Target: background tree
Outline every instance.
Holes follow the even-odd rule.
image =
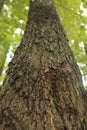
[[[1,10],[3,6],[4,0],[0,0],[0,10]]]
[[[9,67],[5,81],[3,86],[0,92],[0,126],[1,130],[45,130],[59,130],[70,130],[74,129],[75,130],[80,129],[87,130],[87,116],[86,105],[84,100],[86,96],[85,90],[84,89],[82,83],[81,75],[77,65],[67,41],[65,34],[61,25],[55,9],[54,4],[52,0],[42,0],[44,1],[34,0],[36,1],[31,1],[30,8],[29,16],[24,35],[20,45],[15,52],[13,60],[9,63]]]

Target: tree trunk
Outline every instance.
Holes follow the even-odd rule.
[[[0,12],[3,6],[4,0],[0,0]]]
[[[87,115],[86,106],[84,101],[85,97],[85,91],[82,84],[82,81],[80,72],[67,41],[65,34],[61,25],[55,9],[54,4],[52,0],[46,0],[40,1],[36,0],[33,2],[31,2],[30,7],[29,18],[26,26],[26,30],[23,38],[20,45],[17,49],[14,56],[13,60],[10,62],[3,88],[1,89],[0,94],[0,130],[87,130]]]

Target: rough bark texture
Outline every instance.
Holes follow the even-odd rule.
[[[45,1],[41,2],[36,1],[32,2],[31,3],[29,17],[27,24],[25,33],[20,45],[17,49],[14,56],[13,60],[10,62],[3,88],[1,89],[0,96],[0,130],[87,130],[87,118],[86,107],[84,101],[85,95],[85,91],[83,87],[80,72],[77,66],[72,53],[69,46],[64,32],[62,28],[53,3],[52,0],[48,0],[48,2]]]

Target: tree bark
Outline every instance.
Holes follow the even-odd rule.
[[[4,0],[0,0],[0,12],[3,6]]]
[[[30,9],[28,21],[26,27],[25,33],[20,45],[15,52],[13,60],[10,62],[5,81],[3,86],[0,92],[0,130],[87,130],[87,111],[84,99],[85,99],[85,91],[83,87],[82,80],[80,72],[67,41],[66,36],[60,23],[60,21],[56,12],[54,4],[52,0],[48,0],[47,3],[46,0],[40,1],[36,0],[30,4]]]

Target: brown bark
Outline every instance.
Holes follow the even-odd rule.
[[[10,62],[8,71],[7,72],[7,76],[5,80],[4,85],[0,92],[0,130],[87,130],[87,114],[86,107],[84,101],[85,95],[85,91],[82,84],[82,81],[80,72],[72,53],[67,41],[66,37],[61,25],[55,9],[54,4],[52,0],[48,0],[48,4],[45,0],[42,2],[37,1],[31,2],[30,8],[29,17],[27,24],[25,33],[20,45],[17,49],[14,56],[13,60]]]
[[[4,0],[0,0],[0,12],[3,6]]]

